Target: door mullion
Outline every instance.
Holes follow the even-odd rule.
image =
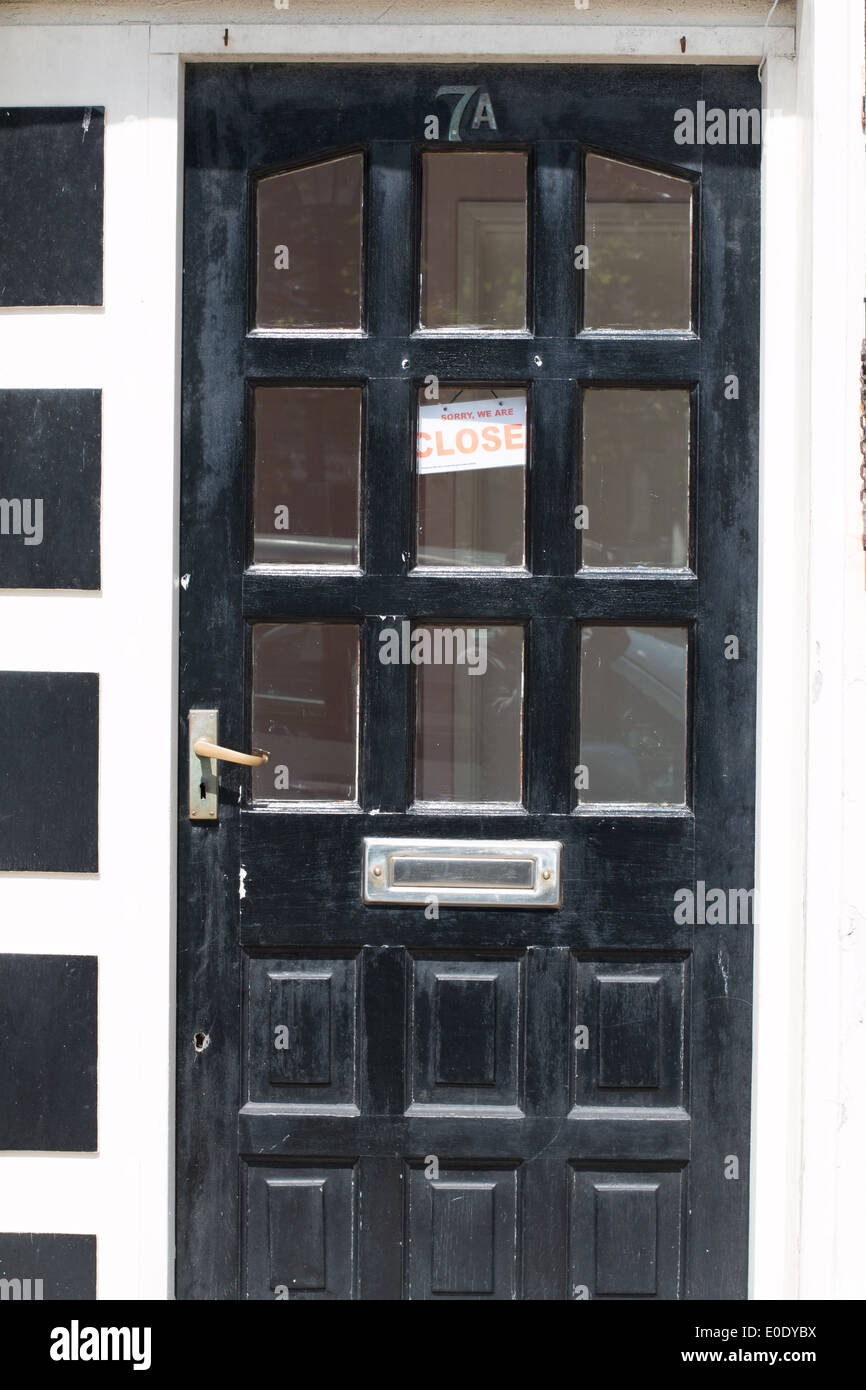
[[[365,321],[368,337],[405,339],[411,330],[414,302],[413,211],[411,168],[412,148],[409,142],[372,141],[370,148],[365,244],[367,264]],[[399,370],[400,362],[395,357],[394,370]]]
[[[525,793],[527,809],[531,812],[567,815],[571,808],[571,769],[574,761],[575,657],[574,625],[569,618],[536,618],[529,625],[524,703],[526,760]]]
[[[576,383],[569,379],[544,380],[542,366],[531,390],[531,451],[528,516],[530,569],[533,575],[573,575],[576,567],[576,532],[574,528],[574,508],[576,501]]]
[[[541,141],[536,145],[535,172],[532,206],[532,274],[535,332],[536,338],[572,338],[575,334],[577,318],[577,276],[581,273],[574,268],[577,216],[578,171],[576,142]]]
[[[384,629],[393,628],[400,632],[401,615],[369,616],[362,627],[361,748],[360,800],[363,809],[384,812],[404,811],[411,800],[411,728],[411,699],[410,676],[415,668],[400,664],[383,664],[380,658],[383,647],[381,637]]]
[[[411,447],[412,389],[409,380],[370,380],[366,393],[362,495],[362,566],[366,576],[405,576],[412,548],[411,521],[413,476]]]

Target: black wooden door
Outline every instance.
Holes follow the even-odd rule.
[[[190,66],[186,101],[181,588],[178,1065],[178,1296],[235,1299],[657,1299],[746,1297],[755,679],[759,154],[747,112],[761,105],[755,73],[738,68]],[[365,901],[365,839],[561,843],[561,906],[453,905],[433,890],[414,903]],[[221,761],[218,820],[191,820],[186,802],[188,710],[218,709],[220,744],[271,753],[253,772]]]

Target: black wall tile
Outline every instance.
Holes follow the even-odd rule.
[[[104,109],[100,107],[0,108],[0,306],[102,305],[103,275],[103,169]]]
[[[95,872],[98,868],[98,675],[88,673],[0,672],[0,870],[13,871]]]
[[[0,588],[46,588],[98,590],[100,585],[101,401],[99,390],[38,390],[0,390]]]
[[[4,954],[0,956],[0,1150],[94,1151],[97,1146],[97,957]]]
[[[5,1287],[6,1299],[38,1301],[39,1297],[44,1301],[70,1300],[96,1301],[96,1237],[92,1235],[78,1235],[35,1233],[0,1233],[0,1280],[23,1281],[18,1289],[11,1283]]]

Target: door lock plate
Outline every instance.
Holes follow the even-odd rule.
[[[218,743],[218,710],[191,709],[189,713],[189,819],[199,821],[218,820],[218,766],[217,761],[208,757],[201,758],[194,751],[193,744],[201,738],[214,744]]]

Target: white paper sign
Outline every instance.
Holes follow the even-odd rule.
[[[420,406],[417,445],[418,473],[441,473],[524,465],[526,458],[526,396],[516,396],[477,401],[425,404]]]

